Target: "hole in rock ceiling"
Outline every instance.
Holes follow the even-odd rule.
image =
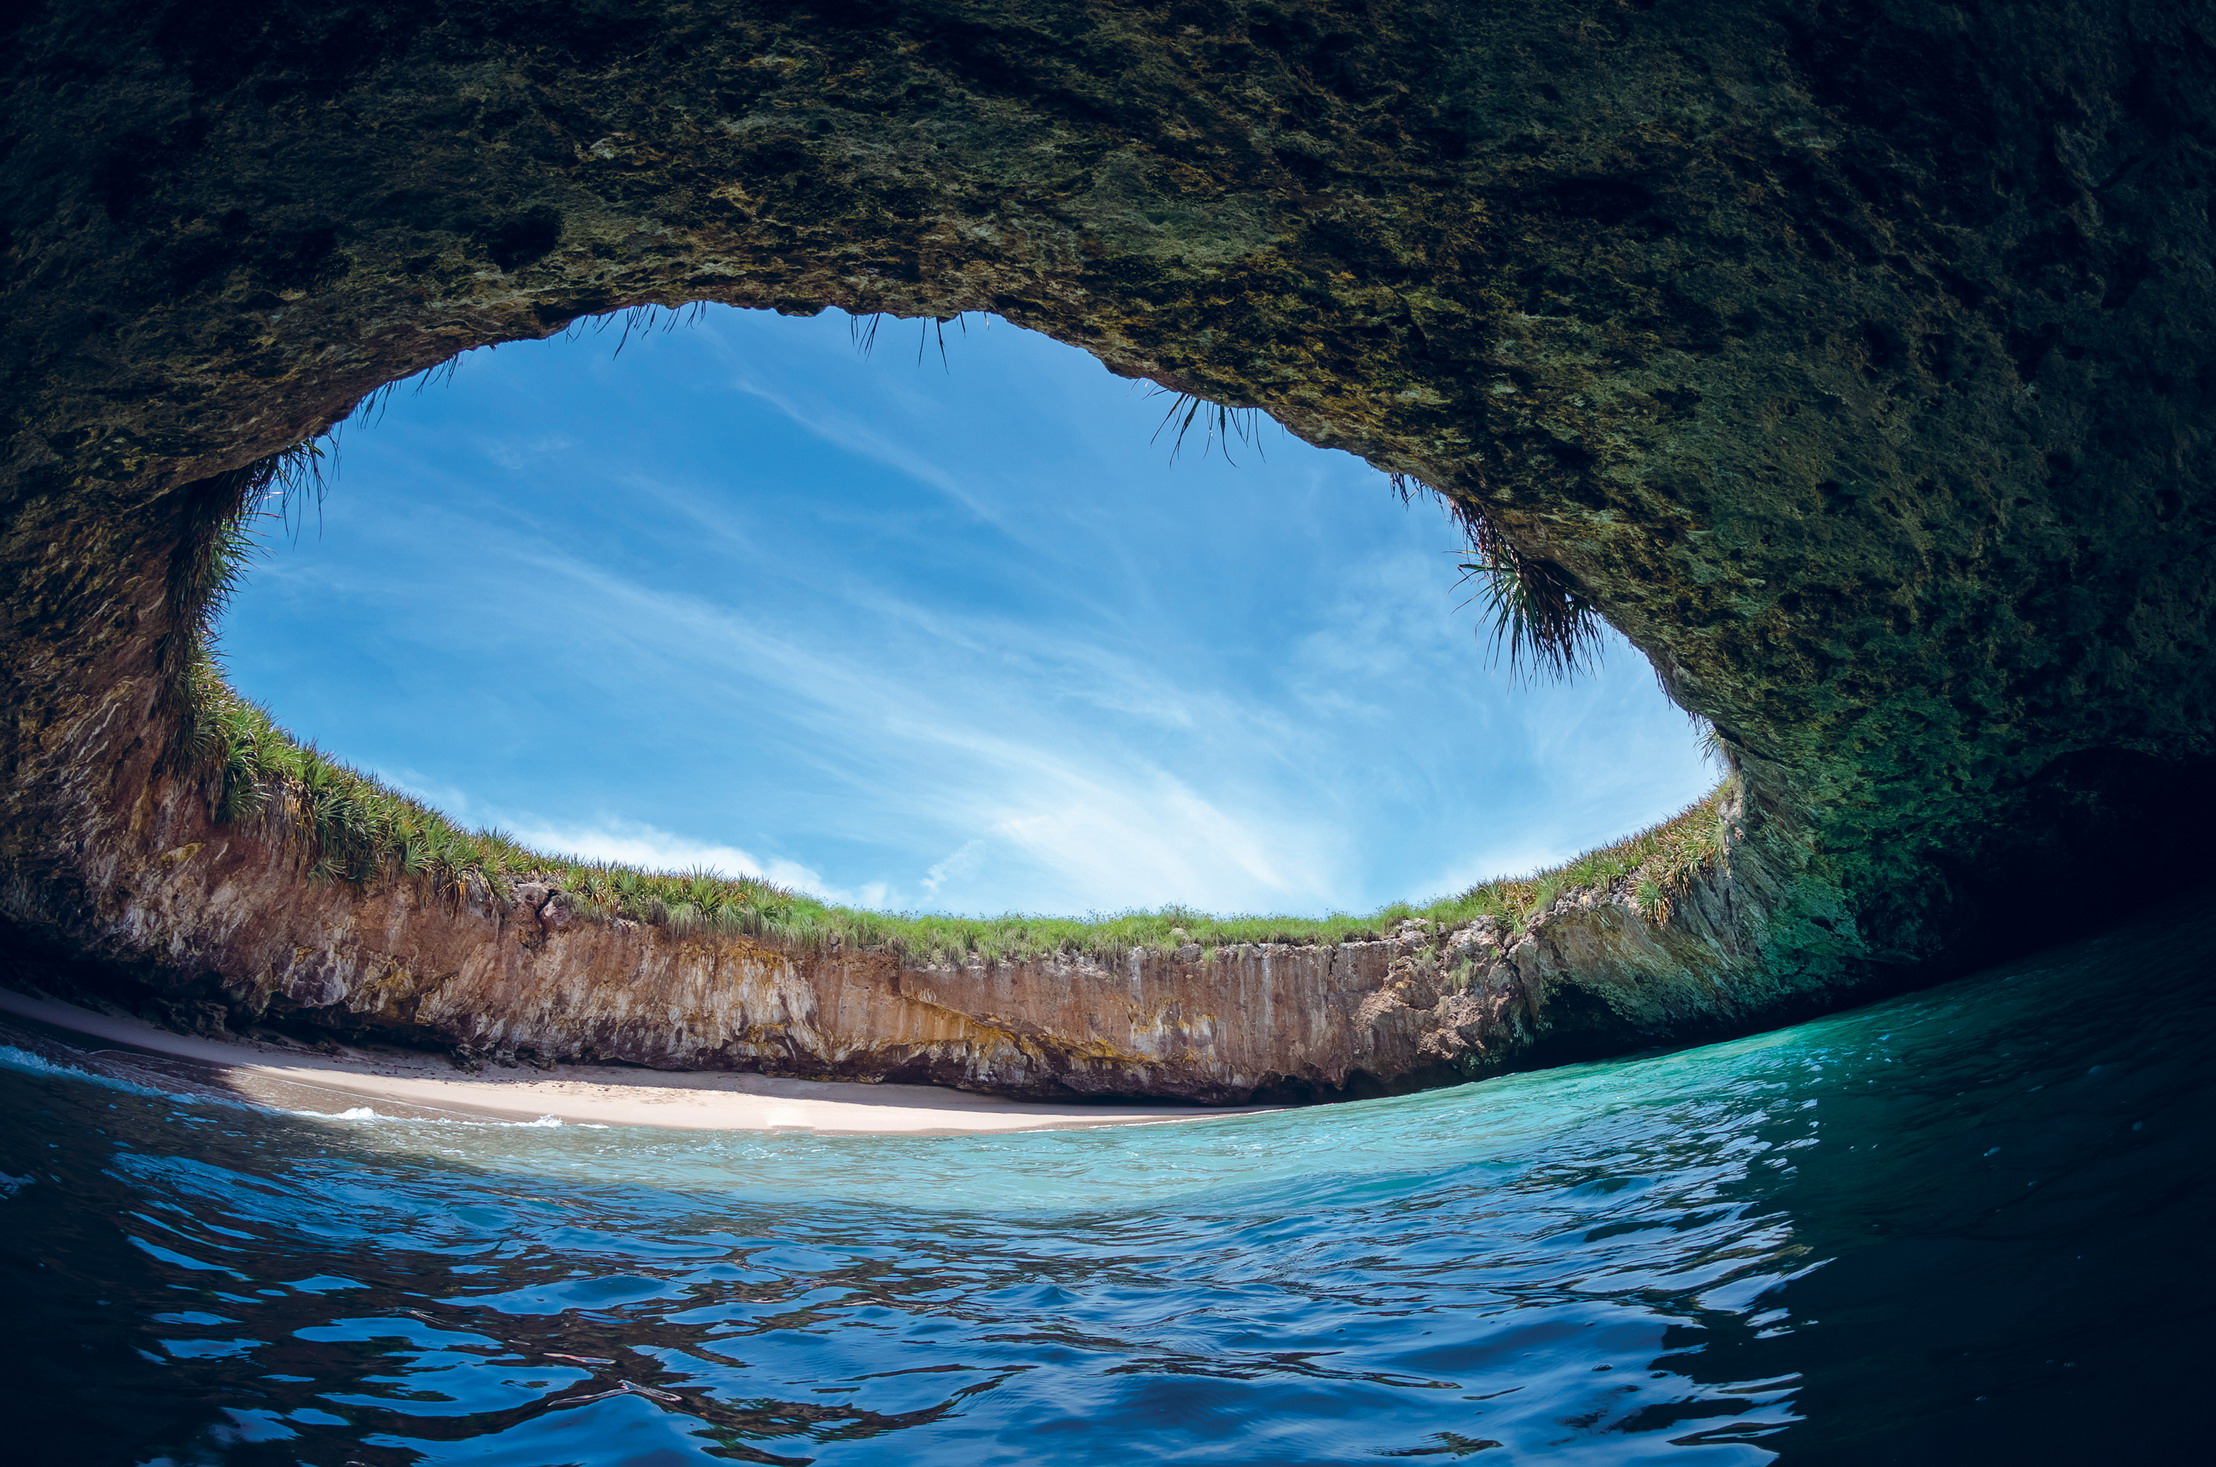
[[[1197,424],[1173,462],[1162,398],[1049,339],[979,316],[919,344],[918,323],[886,321],[867,353],[844,315],[799,319],[716,307],[673,329],[604,329],[473,353],[420,388],[404,384],[341,433],[342,467],[327,498],[276,528],[222,627],[232,680],[292,730],[469,823],[498,827],[538,848],[659,867],[760,875],[842,902],[955,912],[1098,911],[1179,903],[1206,910],[1318,914],[1436,895],[1562,859],[1674,813],[1714,783],[1692,725],[1659,691],[1641,656],[1613,637],[1599,669],[1569,684],[1520,685],[1487,658],[1455,528],[1434,503],[1402,504],[1372,468],[1264,425],[1255,440],[1208,452]]]

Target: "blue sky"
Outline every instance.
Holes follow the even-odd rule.
[[[1220,912],[1362,910],[1553,862],[1673,813],[1713,783],[1692,731],[1630,647],[1614,642],[1599,672],[1567,685],[1519,686],[1489,660],[1456,570],[1458,538],[1437,506],[1401,504],[1368,466],[1268,427],[1231,457],[1153,437],[1167,402],[1049,339],[976,316],[918,355],[919,325],[888,320],[866,356],[837,312],[806,320],[718,307],[675,329],[593,331],[468,354],[450,377],[398,389],[378,416],[343,428],[330,495],[271,541],[224,623],[232,678],[296,733],[473,824],[498,826],[544,849],[765,876],[839,900],[893,908],[1084,913],[1177,902]]]

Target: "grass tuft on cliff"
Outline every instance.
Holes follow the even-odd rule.
[[[201,535],[183,554],[175,596],[186,636],[184,665],[176,671],[180,715],[175,770],[205,781],[217,820],[261,823],[300,838],[310,855],[312,876],[364,885],[407,880],[460,898],[476,880],[504,898],[518,881],[535,880],[568,893],[582,917],[643,922],[680,932],[735,934],[798,948],[892,949],[913,962],[1033,958],[1060,952],[1112,958],[1136,948],[1163,949],[1191,942],[1207,949],[1257,943],[1327,944],[1387,937],[1412,918],[1441,933],[1489,916],[1511,930],[1524,927],[1565,893],[1587,890],[1628,893],[1657,921],[1724,852],[1732,780],[1669,820],[1551,870],[1481,883],[1455,896],[1424,903],[1395,903],[1365,915],[1217,917],[1177,906],[1079,918],[1010,914],[988,919],[840,907],[757,879],[704,872],[663,872],[540,854],[495,831],[464,829],[424,804],[294,738],[227,683],[215,646],[216,621],[256,548],[256,522],[281,514],[288,499],[320,490],[317,456],[298,449],[208,482]]]

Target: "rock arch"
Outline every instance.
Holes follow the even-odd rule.
[[[1461,1073],[1543,1052],[1552,1012],[1578,1043],[1625,1043],[1837,1001],[1889,973],[1936,972],[2140,880],[2208,811],[2216,507],[2209,466],[2216,51],[2205,6],[2098,0],[1942,5],[1893,0],[1178,0],[1132,4],[1063,0],[306,0],[229,8],[97,0],[27,8],[6,24],[5,299],[0,305],[0,653],[11,717],[0,728],[0,864],[15,934],[168,992],[288,1001],[506,1043],[537,1027],[557,1049],[828,1071],[857,1023],[898,1040],[854,1067],[990,1084],[1219,1095]],[[215,831],[159,755],[177,711],[163,659],[180,634],[179,579],[220,478],[324,429],[375,388],[480,344],[547,334],[588,313],[703,299],[789,311],[993,312],[1091,351],[1116,370],[1272,416],[1475,509],[1523,556],[1555,568],[1651,658],[1672,696],[1713,721],[1744,774],[1730,861],[1662,923],[1600,892],[1517,964],[1453,969],[1443,943],[1304,957],[1318,1032],[1258,1028],[1238,987],[1203,984],[1157,953],[1056,1017],[949,977],[920,1005],[892,955],[748,952],[769,1007],[708,1017],[715,963],[571,1034],[555,1017],[631,952],[570,966],[566,989],[526,962],[454,981],[515,910],[429,916],[395,893],[307,886],[286,839]],[[1239,1059],[1170,1079],[1208,1026],[1177,1005],[1205,990],[1210,1028],[1246,1033]],[[1425,1018],[1372,1043],[1355,1018],[1397,982]],[[1113,1036],[1079,1017],[1136,988]],[[210,839],[225,843],[225,872],[192,874]],[[1445,1024],[1449,999],[1494,1015]]]

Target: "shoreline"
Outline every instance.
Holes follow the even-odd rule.
[[[171,1090],[184,1086],[221,1098],[309,1117],[337,1117],[370,1103],[380,1117],[614,1126],[840,1134],[956,1135],[1170,1123],[1279,1110],[1279,1106],[1216,1107],[1058,1104],[1008,1100],[932,1086],[785,1079],[741,1072],[663,1072],[628,1067],[560,1064],[547,1071],[495,1071],[465,1076],[437,1058],[396,1050],[338,1047],[337,1054],[254,1038],[213,1039],[170,1031],[144,1021],[0,988],[0,1033],[0,1044],[29,1037],[33,1053],[89,1072]]]

